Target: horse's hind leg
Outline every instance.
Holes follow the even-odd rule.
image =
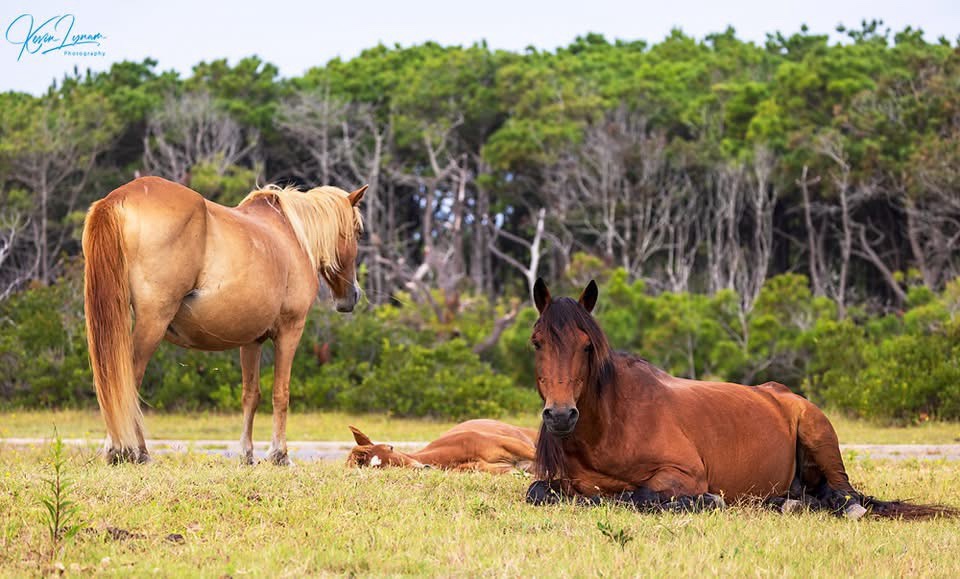
[[[846,473],[840,451],[838,438],[834,429],[822,411],[811,403],[804,401],[805,407],[801,412],[798,428],[798,441],[801,446],[805,464],[799,465],[801,481],[807,492],[812,492],[817,500],[829,506],[834,512],[843,513],[845,517],[858,519],[867,512],[860,503],[861,495],[854,490]]]
[[[241,438],[241,464],[254,464],[253,455],[252,430],[255,413],[261,396],[259,369],[261,354],[261,345],[257,342],[240,347],[243,391],[242,396],[243,418],[243,428]]]
[[[134,307],[135,321],[132,335],[133,347],[133,363],[135,383],[139,391],[141,386],[148,362],[165,335],[166,329],[176,313],[177,304],[169,304],[165,306],[158,306],[148,300],[140,299]],[[149,459],[142,424],[138,423],[136,428],[139,450],[137,461],[146,463]]]

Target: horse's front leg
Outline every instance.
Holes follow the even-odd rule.
[[[526,493],[526,502],[537,506],[557,503],[562,501],[564,497],[561,482],[554,480],[550,481],[544,480],[537,480],[530,485]]]
[[[254,465],[253,451],[252,430],[256,410],[261,397],[259,368],[262,348],[260,343],[254,343],[242,346],[240,350],[243,392],[242,394],[243,426],[241,437],[241,455],[240,460],[242,464]]]
[[[664,467],[656,472],[645,485],[640,486],[632,492],[631,501],[635,507],[641,510],[698,511],[726,508],[722,496],[707,492],[707,482],[700,468],[695,468],[684,471],[671,467]]]
[[[295,352],[303,330],[304,324],[302,320],[297,326],[281,329],[274,340],[275,348],[275,367],[273,393],[273,436],[270,450],[266,459],[277,465],[288,466],[292,464],[288,456],[286,438],[286,424],[289,401],[289,387],[291,371]]]

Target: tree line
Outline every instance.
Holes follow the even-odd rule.
[[[815,296],[829,296],[843,308],[851,302],[902,308],[912,283],[938,290],[960,272],[955,246],[960,232],[960,139],[960,55],[955,44],[925,41],[920,30],[893,33],[870,21],[838,43],[804,30],[794,35],[771,34],[762,46],[740,40],[731,29],[699,41],[676,31],[660,43],[615,41],[589,34],[556,51],[505,52],[484,46],[446,47],[431,43],[406,48],[377,46],[350,60],[334,60],[295,78],[279,79],[276,67],[251,56],[231,66],[226,61],[200,62],[189,77],[156,70],[156,61],[122,62],[103,73],[69,76],[38,97],[9,92],[0,96],[0,295],[55,280],[66,256],[77,254],[82,213],[90,202],[137,175],[153,174],[179,181],[220,202],[233,203],[257,183],[372,185],[363,210],[368,232],[363,249],[367,297],[382,304],[399,288],[430,303],[433,289],[442,289],[443,301],[432,304],[438,316],[453,315],[462,291],[489,296],[525,292],[523,281],[560,276],[576,251],[591,252],[657,291],[737,292],[748,312],[768,276],[785,272],[806,273]]]
[[[913,419],[920,415],[960,416],[956,383],[957,277],[960,273],[960,45],[910,29],[895,33],[867,21],[837,42],[803,28],[794,34],[771,33],[763,43],[744,42],[731,29],[697,40],[676,30],[660,43],[611,40],[590,33],[557,50],[501,51],[485,46],[376,46],[349,60],[336,59],[289,79],[256,57],[198,63],[188,77],[158,70],[156,60],[116,63],[106,72],[69,75],[41,95],[0,93],[0,347],[0,392],[27,405],[92,404],[82,339],[78,236],[88,204],[138,175],[157,175],[186,184],[216,202],[234,204],[258,184],[371,186],[365,199],[360,278],[373,316],[346,321],[317,312],[295,370],[302,406],[457,416],[482,414],[475,400],[489,400],[488,414],[526,408],[530,382],[528,332],[533,310],[522,305],[538,275],[571,292],[594,276],[614,294],[597,311],[617,347],[639,351],[677,375],[753,381],[776,379],[823,401],[864,414]],[[203,357],[170,349],[160,351],[147,375],[144,393],[164,407],[232,407],[236,360],[220,354]],[[380,386],[365,388],[372,372]]]

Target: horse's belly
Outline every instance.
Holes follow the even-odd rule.
[[[245,305],[230,300],[228,296],[206,295],[199,294],[185,299],[169,327],[165,336],[167,340],[183,347],[205,350],[224,350],[239,347],[271,336],[279,315],[279,305],[261,302],[252,302]]]
[[[709,492],[720,494],[732,500],[748,497],[758,497],[781,496],[788,491],[795,472],[795,450],[791,448],[784,449],[758,448],[751,452],[740,452],[738,456],[717,460],[715,465],[705,460]]]

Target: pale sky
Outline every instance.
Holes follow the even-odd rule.
[[[275,0],[247,1],[161,0],[93,1],[39,0],[0,0],[0,91],[18,90],[41,94],[54,80],[75,69],[105,70],[113,62],[153,57],[159,61],[158,70],[176,69],[185,77],[198,61],[226,58],[231,62],[255,54],[279,67],[282,76],[296,76],[337,56],[347,59],[379,43],[408,46],[432,40],[445,45],[468,45],[486,38],[490,47],[520,51],[528,46],[551,50],[570,43],[576,36],[595,31],[611,39],[660,41],[675,27],[698,38],[732,25],[741,37],[761,44],[767,32],[795,33],[804,22],[816,33],[832,33],[838,22],[856,28],[863,19],[880,19],[895,32],[909,25],[924,30],[929,41],[944,35],[954,43],[960,35],[960,0],[863,0],[758,1],[754,0],[659,0],[655,1],[563,0],[528,2],[521,0],[428,1],[379,0],[297,1]],[[72,22],[71,35],[87,35],[99,43],[56,49]],[[39,33],[50,31],[47,44],[22,46],[32,22],[33,30],[54,17]],[[69,51],[81,50],[95,54],[68,55]]]

